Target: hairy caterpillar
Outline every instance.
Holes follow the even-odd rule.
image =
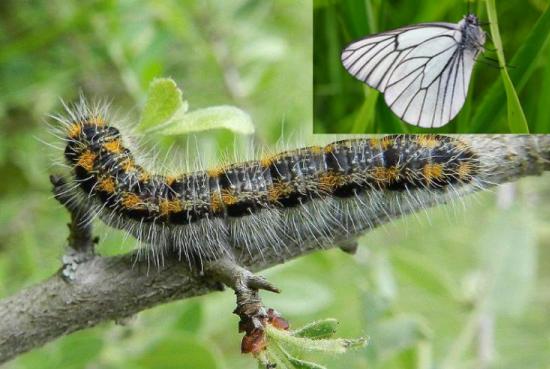
[[[134,157],[119,130],[111,124],[106,106],[90,106],[83,100],[67,112],[67,116],[58,116],[66,142],[64,155],[74,181],[70,189],[75,200],[85,204],[93,218],[97,215],[108,225],[125,230],[147,245],[152,254],[158,256],[172,251],[189,261],[237,255],[244,252],[261,254],[269,250],[284,253],[286,248],[314,245],[321,247],[352,238],[380,223],[380,214],[404,214],[428,197],[443,202],[484,186],[484,181],[477,175],[485,170],[482,158],[462,139],[437,135],[409,135],[351,139],[334,142],[324,146],[312,146],[283,152],[254,160],[173,176],[152,172]]]

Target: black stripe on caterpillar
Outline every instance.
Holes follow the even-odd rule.
[[[284,152],[262,158],[174,176],[160,174],[147,170],[128,148],[119,130],[111,124],[107,110],[103,105],[90,107],[83,101],[68,112],[68,117],[59,117],[66,138],[65,157],[75,183],[72,189],[76,201],[84,201],[90,210],[90,220],[97,215],[107,224],[125,230],[147,245],[154,256],[175,250],[183,259],[211,259],[240,252],[261,253],[266,250],[284,251],[286,247],[313,244],[321,246],[333,244],[337,240],[352,238],[378,224],[381,211],[387,215],[405,213],[412,203],[422,203],[422,197],[437,197],[442,203],[484,185],[476,176],[484,169],[475,151],[462,139],[439,135],[397,135],[380,138],[361,138],[338,141],[324,146],[312,146]]]

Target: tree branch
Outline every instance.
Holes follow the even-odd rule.
[[[77,253],[93,255],[94,251],[94,245],[98,239],[94,239],[92,233],[92,227],[90,223],[86,221],[86,214],[72,202],[69,194],[66,190],[66,184],[63,177],[53,175],[49,177],[53,187],[54,198],[63,205],[64,205],[71,215],[71,223],[68,224],[69,230],[69,234],[68,243]]]
[[[224,264],[212,264],[205,268],[206,274],[202,276],[189,270],[187,264],[167,257],[161,267],[152,266],[146,259],[138,260],[135,252],[113,257],[103,257],[93,254],[93,244],[85,243],[92,239],[90,233],[86,233],[84,238],[72,238],[70,242],[84,242],[85,246],[80,251],[87,250],[90,256],[73,269],[69,279],[62,269],[48,279],[0,301],[0,363],[7,361],[19,354],[40,346],[63,335],[111,320],[117,321],[159,304],[208,293],[220,289],[220,280],[230,285],[235,281],[222,280],[229,274],[222,273],[224,277],[217,276]],[[463,139],[468,141],[476,152],[480,153],[488,170],[481,174],[485,182],[495,185],[531,175],[538,175],[550,169],[550,135],[538,136],[467,136]],[[263,250],[262,255],[241,254],[236,261],[247,270],[258,271],[316,250],[316,246],[302,245],[283,253],[273,250]],[[403,214],[380,214],[377,225],[396,219]],[[403,211],[409,213],[418,210],[412,207]],[[83,224],[73,218],[72,226]],[[436,201],[422,206],[436,205]]]

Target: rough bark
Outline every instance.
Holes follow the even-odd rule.
[[[49,278],[0,301],[0,363],[71,332],[94,326],[105,321],[123,319],[153,306],[176,300],[205,294],[220,289],[220,281],[230,285],[220,277],[215,263],[203,276],[189,271],[187,264],[168,257],[160,268],[150,265],[147,260],[136,260],[135,253],[111,257],[102,257],[88,252],[71,270],[70,277],[66,273],[66,266]],[[483,175],[485,180],[496,185],[527,176],[540,174],[550,168],[550,135],[538,136],[471,136],[465,137],[477,151],[487,154],[490,169]],[[237,262],[247,270],[258,271],[313,251],[314,247],[304,245],[286,253],[266,252],[259,256],[243,254]],[[381,217],[381,222],[388,222],[399,216]],[[407,209],[411,212],[418,209]]]

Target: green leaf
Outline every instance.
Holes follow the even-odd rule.
[[[219,129],[227,129],[239,134],[249,135],[253,133],[255,129],[250,116],[242,110],[233,106],[223,105],[199,109],[182,115],[180,110],[165,124],[155,129],[154,132],[164,135],[179,135],[208,130]]]
[[[278,344],[270,347],[267,351],[266,358],[262,359],[259,358],[260,363],[264,365],[263,368],[269,368],[268,363],[272,363],[276,364],[276,368],[285,369],[325,369],[327,368],[318,364],[299,359],[293,356],[280,345]]]
[[[278,343],[283,345],[287,345],[295,350],[310,351],[315,351],[327,353],[346,353],[349,349],[360,348],[366,346],[368,342],[368,339],[363,337],[356,339],[344,339],[340,338],[336,339],[312,339],[300,337],[295,337],[286,331],[280,330],[268,325],[265,330],[268,337]]]
[[[296,369],[292,363],[289,360],[290,355],[278,344],[273,344],[266,350],[259,354],[257,358],[262,369],[268,369],[275,368],[280,369]]]
[[[149,86],[147,100],[138,126],[138,130],[143,131],[156,127],[165,123],[177,114],[182,115],[188,110],[188,103],[182,100],[182,92],[171,78],[159,78],[153,80]]]
[[[540,17],[520,48],[509,63],[515,67],[509,73],[512,81],[517,87],[520,92],[534,70],[541,54],[545,50],[545,46],[550,39],[550,6],[546,10]],[[473,127],[484,127],[495,119],[500,112],[503,106],[505,92],[502,88],[500,81],[496,81],[491,87],[484,97],[475,113],[471,123]]]
[[[302,337],[314,339],[320,339],[332,337],[336,331],[339,322],[335,319],[330,318],[313,322],[295,331],[291,332],[292,335],[296,337]]]
[[[295,358],[291,356],[286,357],[294,367],[296,369],[326,369],[326,367],[320,365],[315,363],[302,360]]]
[[[501,77],[507,97],[508,122],[510,133],[529,133],[529,128],[522,108],[520,102],[513,84],[506,68],[506,63],[503,51],[501,38],[498,27],[498,23],[495,2],[495,0],[487,0],[487,9],[493,41],[496,49],[500,67],[501,67]]]

